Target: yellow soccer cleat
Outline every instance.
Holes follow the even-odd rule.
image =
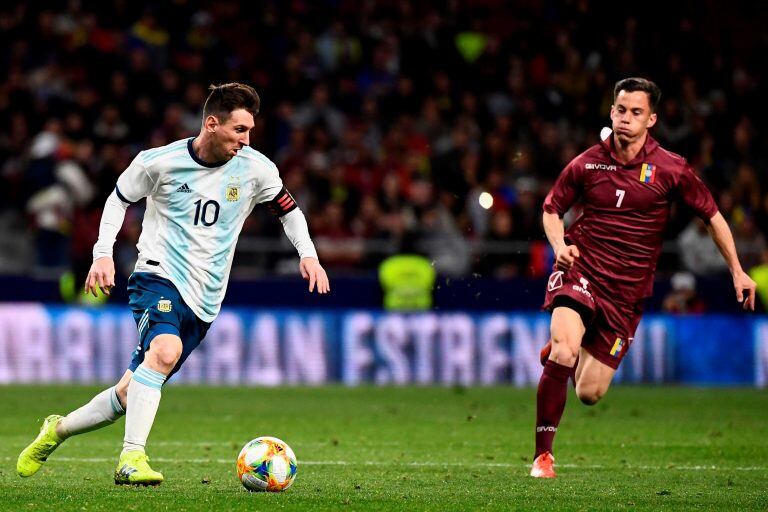
[[[17,472],[22,477],[29,477],[35,474],[50,455],[63,441],[55,432],[55,427],[63,417],[59,415],[50,415],[45,420],[36,439],[22,451],[17,460]]]
[[[156,471],[152,470],[148,463],[149,458],[145,453],[138,451],[130,451],[121,453],[120,457],[114,477],[116,485],[160,485],[164,480],[163,475]]]

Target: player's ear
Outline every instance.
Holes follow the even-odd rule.
[[[611,105],[610,110],[609,117],[612,121],[616,112],[616,108],[615,105]]]
[[[204,127],[206,131],[210,133],[214,133],[219,126],[219,122],[215,115],[208,115],[204,121]]]
[[[655,112],[650,115],[647,123],[647,127],[648,129],[652,127],[656,124],[657,119],[657,115]]]

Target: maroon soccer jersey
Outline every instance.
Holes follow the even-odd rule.
[[[618,162],[611,137],[592,147],[571,161],[562,172],[544,202],[543,211],[563,216],[576,202],[582,203],[583,213],[565,232],[566,243],[578,246],[581,257],[576,259],[575,268],[587,276],[610,297],[629,302],[651,295],[654,274],[661,249],[670,203],[679,198],[707,223],[718,210],[712,195],[684,158],[663,148],[649,135],[643,147],[635,159],[626,165]]]

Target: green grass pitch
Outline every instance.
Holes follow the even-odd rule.
[[[87,401],[99,387],[57,386],[0,386],[0,509],[17,511],[146,510],[568,510],[768,510],[768,396],[763,389],[692,389],[668,387],[615,387],[596,407],[581,406],[572,391],[555,445],[559,477],[553,481],[535,480],[527,476],[533,443],[535,389],[493,388],[207,388],[167,386],[147,449],[153,466],[164,473],[167,482],[156,488],[115,487],[111,479],[122,442],[123,422],[67,441],[34,478],[22,479],[15,474],[16,455],[36,434],[42,417],[55,412],[63,414]],[[247,493],[235,478],[235,458],[244,442],[261,435],[279,436],[293,447],[300,462],[294,487],[281,494]]]

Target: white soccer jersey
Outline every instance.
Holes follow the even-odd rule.
[[[117,180],[116,193],[123,202],[133,203],[147,196],[147,202],[138,246],[139,254],[134,271],[155,273],[170,280],[190,307],[201,320],[211,323],[218,313],[225,294],[237,240],[245,220],[256,204],[272,200],[283,186],[276,167],[268,158],[250,147],[243,148],[228,162],[217,164],[207,164],[199,160],[192,149],[192,138],[174,142],[166,146],[140,152]]]

